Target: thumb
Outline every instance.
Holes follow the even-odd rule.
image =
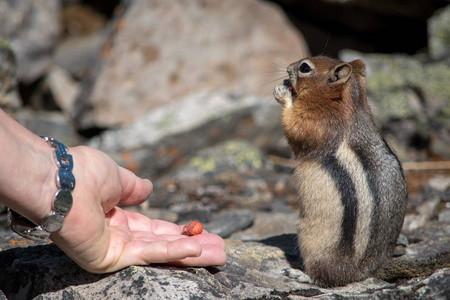
[[[153,185],[151,181],[147,179],[143,179],[137,176],[133,173],[125,168],[119,167],[120,182],[122,190],[120,204],[125,205],[137,205],[145,201],[151,194],[153,189]]]

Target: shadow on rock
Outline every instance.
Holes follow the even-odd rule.
[[[298,247],[297,240],[297,234],[283,234],[276,236],[270,237],[266,239],[260,240],[259,242],[266,245],[276,247],[283,251],[286,259],[289,264],[290,264],[292,268],[299,269],[303,271],[303,261]]]
[[[41,294],[53,292],[75,285],[81,285],[95,282],[104,278],[109,275],[102,275],[92,274],[84,270],[75,264],[66,254],[53,244],[28,247],[26,248],[16,248],[5,250],[0,252],[0,289],[8,299],[31,299]]]

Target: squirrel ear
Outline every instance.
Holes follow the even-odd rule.
[[[352,67],[355,73],[356,73],[364,77],[366,77],[366,67],[365,63],[361,60],[355,60],[351,62],[350,63],[350,64]]]
[[[335,67],[331,74],[330,75],[329,82],[333,84],[340,83],[345,83],[349,78],[352,72],[352,67],[350,64],[344,63]]]

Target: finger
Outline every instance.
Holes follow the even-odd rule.
[[[125,210],[122,211],[126,214],[128,220],[128,224],[129,228],[133,231],[150,231],[155,234],[160,235],[168,234],[173,235],[181,235],[183,230],[184,225],[178,225],[174,223],[167,221],[155,219],[151,219],[146,216],[139,213]],[[202,231],[205,233],[208,231],[204,230]]]
[[[184,238],[192,238],[200,244],[211,244],[217,246],[225,251],[226,247],[224,240],[219,235],[208,233],[205,229],[201,234],[189,237],[182,235],[183,225],[177,225],[167,221],[152,219],[150,219],[138,213],[124,211],[128,218],[128,225],[130,229],[134,233],[135,237],[143,238],[150,233],[157,235],[161,239],[170,240]]]
[[[172,265],[181,266],[195,266],[199,267],[208,266],[221,266],[225,265],[227,259],[225,251],[221,248],[215,245],[202,245],[202,254],[197,257],[188,257],[184,259],[170,262],[168,264]]]
[[[151,181],[147,179],[143,179],[137,176],[133,173],[125,168],[119,167],[119,173],[121,184],[122,189],[122,193],[120,203],[124,205],[136,205],[141,203],[147,199],[150,195],[153,189],[153,185]]]
[[[173,241],[181,239],[192,239],[201,245],[213,245],[224,251],[226,250],[225,243],[221,237],[214,234],[204,233],[195,237],[178,234],[164,234],[156,235],[148,232],[142,231],[132,232],[134,238],[139,240],[148,242],[159,241]]]
[[[179,240],[169,241],[148,242],[136,240],[127,244],[122,253],[120,261],[118,265],[118,269],[131,265],[145,265],[153,263],[166,263],[170,261],[176,261],[185,259],[189,257],[196,257],[200,256],[202,252],[202,248],[198,243],[191,239],[177,239]]]
[[[204,245],[212,245],[216,246],[224,251],[226,251],[226,245],[223,239],[219,236],[215,234],[204,232],[204,233],[190,237],[191,238],[197,241],[199,244]]]

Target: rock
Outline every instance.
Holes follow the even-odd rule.
[[[439,157],[440,157],[444,159],[448,159],[450,151],[450,133],[448,129],[447,130],[448,126],[444,127],[436,128],[431,134],[431,139],[430,147],[431,153],[435,154]],[[450,114],[446,112],[447,113],[443,113],[448,116]],[[439,119],[443,120],[442,118]]]
[[[427,184],[425,190],[425,195],[441,194],[445,193],[445,192],[450,190],[450,176],[447,176],[437,175],[433,177],[427,182]]]
[[[210,146],[233,137],[238,137],[252,142],[264,149],[281,149],[286,152],[288,151],[279,120],[282,109],[271,99],[262,98],[257,96],[243,96],[219,91],[208,93],[199,93],[179,100],[177,104],[172,104],[156,109],[132,123],[117,129],[111,129],[90,140],[89,146],[100,149],[110,155],[121,165],[131,169],[141,175],[150,178],[167,171],[175,165],[185,162],[188,158],[202,148]]]
[[[271,3],[253,0],[249,1],[230,0],[209,2],[206,6],[201,0],[168,2],[155,0],[131,2],[128,10],[116,26],[117,31],[113,37],[109,54],[100,64],[98,76],[86,101],[93,109],[81,112],[76,117],[79,121],[80,128],[98,127],[103,128],[127,124],[153,110],[171,103],[176,107],[179,100],[195,93],[220,89],[233,93],[266,95],[272,93],[272,84],[267,89],[264,85],[280,76],[268,76],[279,69],[283,76],[285,68],[289,63],[306,55],[308,51],[300,34],[294,30],[278,7]]]
[[[445,208],[447,209],[443,209],[438,215],[438,221],[441,222],[445,222],[450,223],[450,208]]]
[[[262,101],[266,101],[257,96],[244,96],[235,94],[231,94],[223,91],[218,91],[210,93],[200,93],[178,100],[177,104],[170,104],[155,110],[145,115],[129,125],[107,131],[95,138],[92,138],[88,145],[107,152],[120,151],[125,149],[130,150],[136,149],[143,146],[147,147],[159,142],[166,137],[172,135],[179,135],[189,133],[211,121],[232,118],[232,114],[236,115],[240,112],[245,112],[247,116],[249,111],[257,111]],[[278,107],[273,100],[272,107]],[[232,123],[229,119],[222,123]],[[275,119],[274,123],[278,123],[280,119]],[[281,109],[277,110],[281,113]],[[234,126],[230,124],[229,127]]]
[[[0,36],[8,38],[17,58],[18,70],[18,77],[20,81],[31,83],[41,76],[47,71],[51,64],[52,52],[56,45],[60,29],[58,16],[60,9],[60,4],[58,0],[38,0],[34,1],[20,0],[8,0],[2,2],[0,6]]]
[[[94,68],[97,63],[100,56],[102,47],[106,39],[106,33],[103,31],[97,31],[88,35],[76,36],[72,36],[68,37],[58,44],[56,51],[55,49],[54,60],[56,65],[62,68],[77,80],[82,80],[88,76],[92,76],[95,72]]]
[[[437,216],[438,209],[441,202],[440,197],[434,197],[429,199],[417,208],[418,213],[414,215],[408,214],[405,219],[403,226],[403,230],[408,230],[416,229],[422,226],[429,221],[433,219]]]
[[[77,0],[73,1],[69,1],[63,7],[60,14],[61,22],[61,26],[63,31],[66,36],[81,36],[88,35],[101,30],[105,27],[107,23],[106,16],[97,11],[91,6],[85,4],[79,3],[82,2]]]
[[[70,122],[68,117],[57,111],[37,111],[23,109],[15,114],[15,119],[22,125],[37,135],[53,137],[67,146],[74,146],[79,144],[79,141]]]
[[[171,206],[170,210],[178,214],[178,223],[182,224],[186,224],[192,221],[198,221],[204,224],[211,221],[215,217],[212,213],[213,209],[208,205],[203,205],[203,203],[189,202],[191,203],[184,203],[176,204]]]
[[[255,214],[247,210],[240,210],[236,211],[228,212],[226,211],[221,213],[213,218],[214,219],[203,227],[209,232],[216,234],[223,238],[227,238],[237,231],[244,230],[252,225],[255,218]]]
[[[446,7],[441,9],[437,12],[430,18],[428,22],[429,40],[429,51],[431,58],[437,60],[444,59],[450,57],[450,4]]]
[[[8,41],[4,40],[0,37],[0,102],[0,108],[5,109],[11,111],[18,109],[22,103],[17,91],[17,80],[16,76],[17,70],[17,65],[15,56],[13,51]]]
[[[210,217],[211,213],[217,213],[223,210],[245,209],[255,211],[292,211],[285,207],[291,206],[292,202],[296,202],[295,197],[297,190],[291,176],[291,170],[275,170],[270,161],[253,146],[247,142],[240,140],[231,140],[213,147],[207,148],[192,157],[181,167],[177,168],[161,177],[156,177],[154,181],[154,191],[149,200],[150,207],[165,208],[184,214],[185,223],[201,217],[203,222],[209,222],[217,217]],[[283,187],[278,186],[283,181]]]
[[[418,159],[426,157],[431,149],[432,155],[436,155],[445,159],[449,157],[450,149],[448,149],[450,134],[450,112],[449,108],[450,87],[442,78],[450,78],[450,57],[443,61],[436,62],[426,61],[420,56],[365,54],[347,50],[341,52],[340,58],[345,61],[351,61],[355,59],[362,59],[367,65],[367,93],[374,117],[388,140],[396,149],[401,159]],[[409,150],[414,149],[416,153]]]
[[[449,254],[450,244],[450,224],[436,221],[427,223],[423,226],[416,229],[403,231],[407,237],[410,244],[406,249],[407,256],[405,258],[413,260],[426,260],[435,257],[440,254],[445,253]]]
[[[67,116],[71,115],[73,105],[80,91],[80,87],[79,86],[64,69],[55,66],[51,68],[46,79],[46,83],[52,95],[54,100],[59,107]]]
[[[229,171],[233,171],[245,174],[262,168],[264,164],[265,158],[262,152],[248,142],[243,140],[230,140],[222,143],[216,147],[205,149],[192,157],[190,159],[184,167],[178,171],[179,178],[190,177],[190,173],[201,174],[204,176],[212,176],[220,174],[225,174]]]
[[[296,234],[297,232],[298,217],[299,213],[295,211],[290,213],[268,212],[258,212],[251,227],[249,228],[235,233],[230,236],[230,239],[236,240],[251,241],[266,239],[270,237],[279,235],[288,234]]]
[[[0,253],[0,289],[8,299],[96,299],[100,298],[117,299],[293,299],[313,298],[322,299],[338,299],[409,298],[441,299],[450,293],[450,269],[439,270],[428,277],[389,283],[372,278],[343,287],[327,289],[301,282],[300,280],[308,280],[304,273],[298,269],[299,261],[295,245],[295,235],[283,235],[256,242],[227,241],[228,262],[224,267],[184,268],[160,265],[140,266],[132,266],[121,271],[102,275],[91,274],[81,269],[53,244],[5,250]]]

